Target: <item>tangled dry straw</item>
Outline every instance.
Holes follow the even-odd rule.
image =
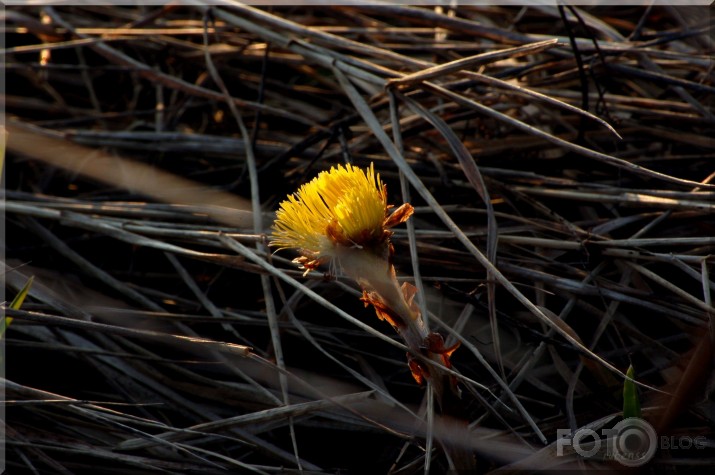
[[[221,473],[233,472],[438,473],[465,466],[456,452],[472,454],[478,473],[546,468],[575,462],[574,469],[610,463],[554,455],[557,428],[606,427],[620,416],[625,370],[633,364],[644,416],[661,435],[713,436],[712,380],[713,200],[715,161],[711,24],[708,7],[419,7],[397,6],[251,7],[227,0],[212,6],[34,6],[5,8],[7,129],[5,274],[8,301],[34,275],[32,291],[4,334],[7,465],[11,473]],[[461,343],[447,371],[462,393],[442,409],[430,389],[413,381],[404,353],[416,351],[359,301],[360,289],[348,278],[323,266],[305,275],[290,262],[296,253],[268,249],[267,240],[279,202],[320,173],[342,163],[373,167],[388,188],[387,203],[412,203],[415,215],[391,235],[397,279],[415,286],[414,305],[447,347]],[[659,451],[647,469],[701,470],[713,456],[711,447],[700,450]]]

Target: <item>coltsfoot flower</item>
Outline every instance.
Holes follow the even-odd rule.
[[[414,301],[416,288],[407,282],[399,285],[392,262],[393,248],[390,242],[392,232],[388,229],[407,220],[413,213],[413,207],[408,202],[388,214],[387,190],[373,166],[363,169],[348,164],[338,166],[322,172],[281,203],[276,215],[270,245],[279,249],[296,248],[301,255],[293,261],[306,268],[306,273],[329,261],[334,268],[340,268],[360,285],[363,291],[362,302],[374,307],[379,318],[388,322],[402,337],[410,350],[408,355],[409,367],[415,380],[419,383],[431,380],[440,405],[443,388],[448,387],[455,395],[459,394],[455,377],[427,366],[422,360],[426,358],[450,369],[450,355],[458,346],[445,347],[443,337],[430,331],[420,316],[420,310]]]
[[[306,272],[331,259],[339,248],[351,248],[366,249],[378,255],[389,249],[389,238],[391,234],[387,229],[408,219],[413,210],[409,204],[405,204],[388,216],[387,194],[386,187],[375,172],[372,164],[365,170],[346,163],[322,172],[281,203],[273,228],[271,245],[280,249],[289,248],[297,249],[302,255],[296,261],[306,268]]]

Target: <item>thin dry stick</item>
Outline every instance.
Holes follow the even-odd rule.
[[[537,53],[558,45],[558,39],[551,39],[512,48],[484,53],[469,57],[463,58],[446,63],[430,67],[426,69],[394,79],[387,80],[387,87],[398,86],[412,85],[445,75],[463,70],[464,69],[506,58],[517,58],[524,55]]]
[[[251,140],[243,119],[224,82],[212,61],[208,46],[208,34],[206,30],[203,37],[204,41],[205,62],[212,77],[221,90],[239,128],[246,147],[246,162],[249,173],[249,178],[251,190],[251,206],[253,213],[253,233],[260,234],[263,230],[258,174]],[[285,363],[275,307],[269,276],[262,273],[260,277],[262,287],[271,336],[277,364],[280,369],[285,370]],[[297,466],[299,471],[303,470],[298,450],[298,446],[293,419],[289,418],[289,427]],[[279,377],[284,405],[290,404],[287,378],[282,372]],[[255,247],[262,252],[267,251],[264,242],[256,242]],[[209,25],[206,17],[205,18],[205,28]]]
[[[477,102],[436,85],[425,82],[424,87],[463,106],[475,109],[490,117],[496,118],[521,130],[579,154],[643,176],[656,178],[662,181],[684,186],[698,185],[694,181],[675,177],[645,168],[628,161],[599,152],[587,148],[567,141],[510,117],[504,114]]]
[[[288,417],[293,417],[307,415],[335,407],[335,402],[347,405],[354,402],[360,402],[370,397],[373,391],[368,391],[331,398],[333,400],[325,399],[267,409],[246,414],[205,422],[184,428],[176,429],[155,435],[154,438],[159,438],[164,441],[175,442],[200,435],[204,436],[210,433],[223,430],[227,428],[251,425],[278,420]],[[137,438],[123,441],[118,447],[122,450],[138,450],[156,445],[156,441]]]
[[[427,310],[424,286],[420,273],[414,224],[412,220],[407,220],[406,225],[408,236],[408,241],[413,275],[417,292],[416,296],[420,312],[420,317],[425,327],[429,329],[429,315]],[[431,461],[434,435],[434,399],[433,388],[429,381],[426,390],[427,402],[426,406],[427,418],[427,436],[425,446],[425,472],[427,473],[431,465]],[[400,134],[398,112],[394,95],[389,93],[390,105],[390,115],[393,126],[393,139],[399,151],[403,152],[402,138]],[[402,197],[404,203],[410,203],[410,195],[409,185],[406,181],[404,174],[400,173],[400,181]]]
[[[5,312],[10,316],[19,320],[31,321],[51,326],[57,326],[71,328],[76,328],[136,338],[146,338],[175,344],[182,343],[196,344],[202,347],[247,357],[251,351],[250,347],[203,338],[169,334],[159,332],[126,328],[94,322],[78,320],[60,316],[6,308]]]

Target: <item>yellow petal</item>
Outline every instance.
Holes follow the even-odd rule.
[[[355,245],[360,246],[382,238],[384,231],[383,225],[386,214],[386,189],[372,164],[366,170],[348,164],[333,167],[328,171],[324,171],[281,203],[273,228],[271,245],[280,248],[295,248],[316,258],[322,256],[330,255],[332,247],[336,245]]]

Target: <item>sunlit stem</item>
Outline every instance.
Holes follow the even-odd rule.
[[[427,339],[430,335],[430,331],[425,325],[417,306],[408,302],[402,289],[397,280],[393,267],[387,258],[387,249],[384,258],[364,249],[352,248],[338,248],[335,256],[343,273],[357,282],[365,292],[372,293],[376,299],[372,303],[375,307],[379,316],[381,312],[380,306],[383,304],[390,316],[384,316],[400,335],[412,353],[416,357],[422,356],[440,364],[444,364],[441,355],[429,351],[425,346]],[[443,374],[438,368],[430,365],[428,373],[424,375],[432,384],[437,401],[441,404],[441,398],[448,376]]]

